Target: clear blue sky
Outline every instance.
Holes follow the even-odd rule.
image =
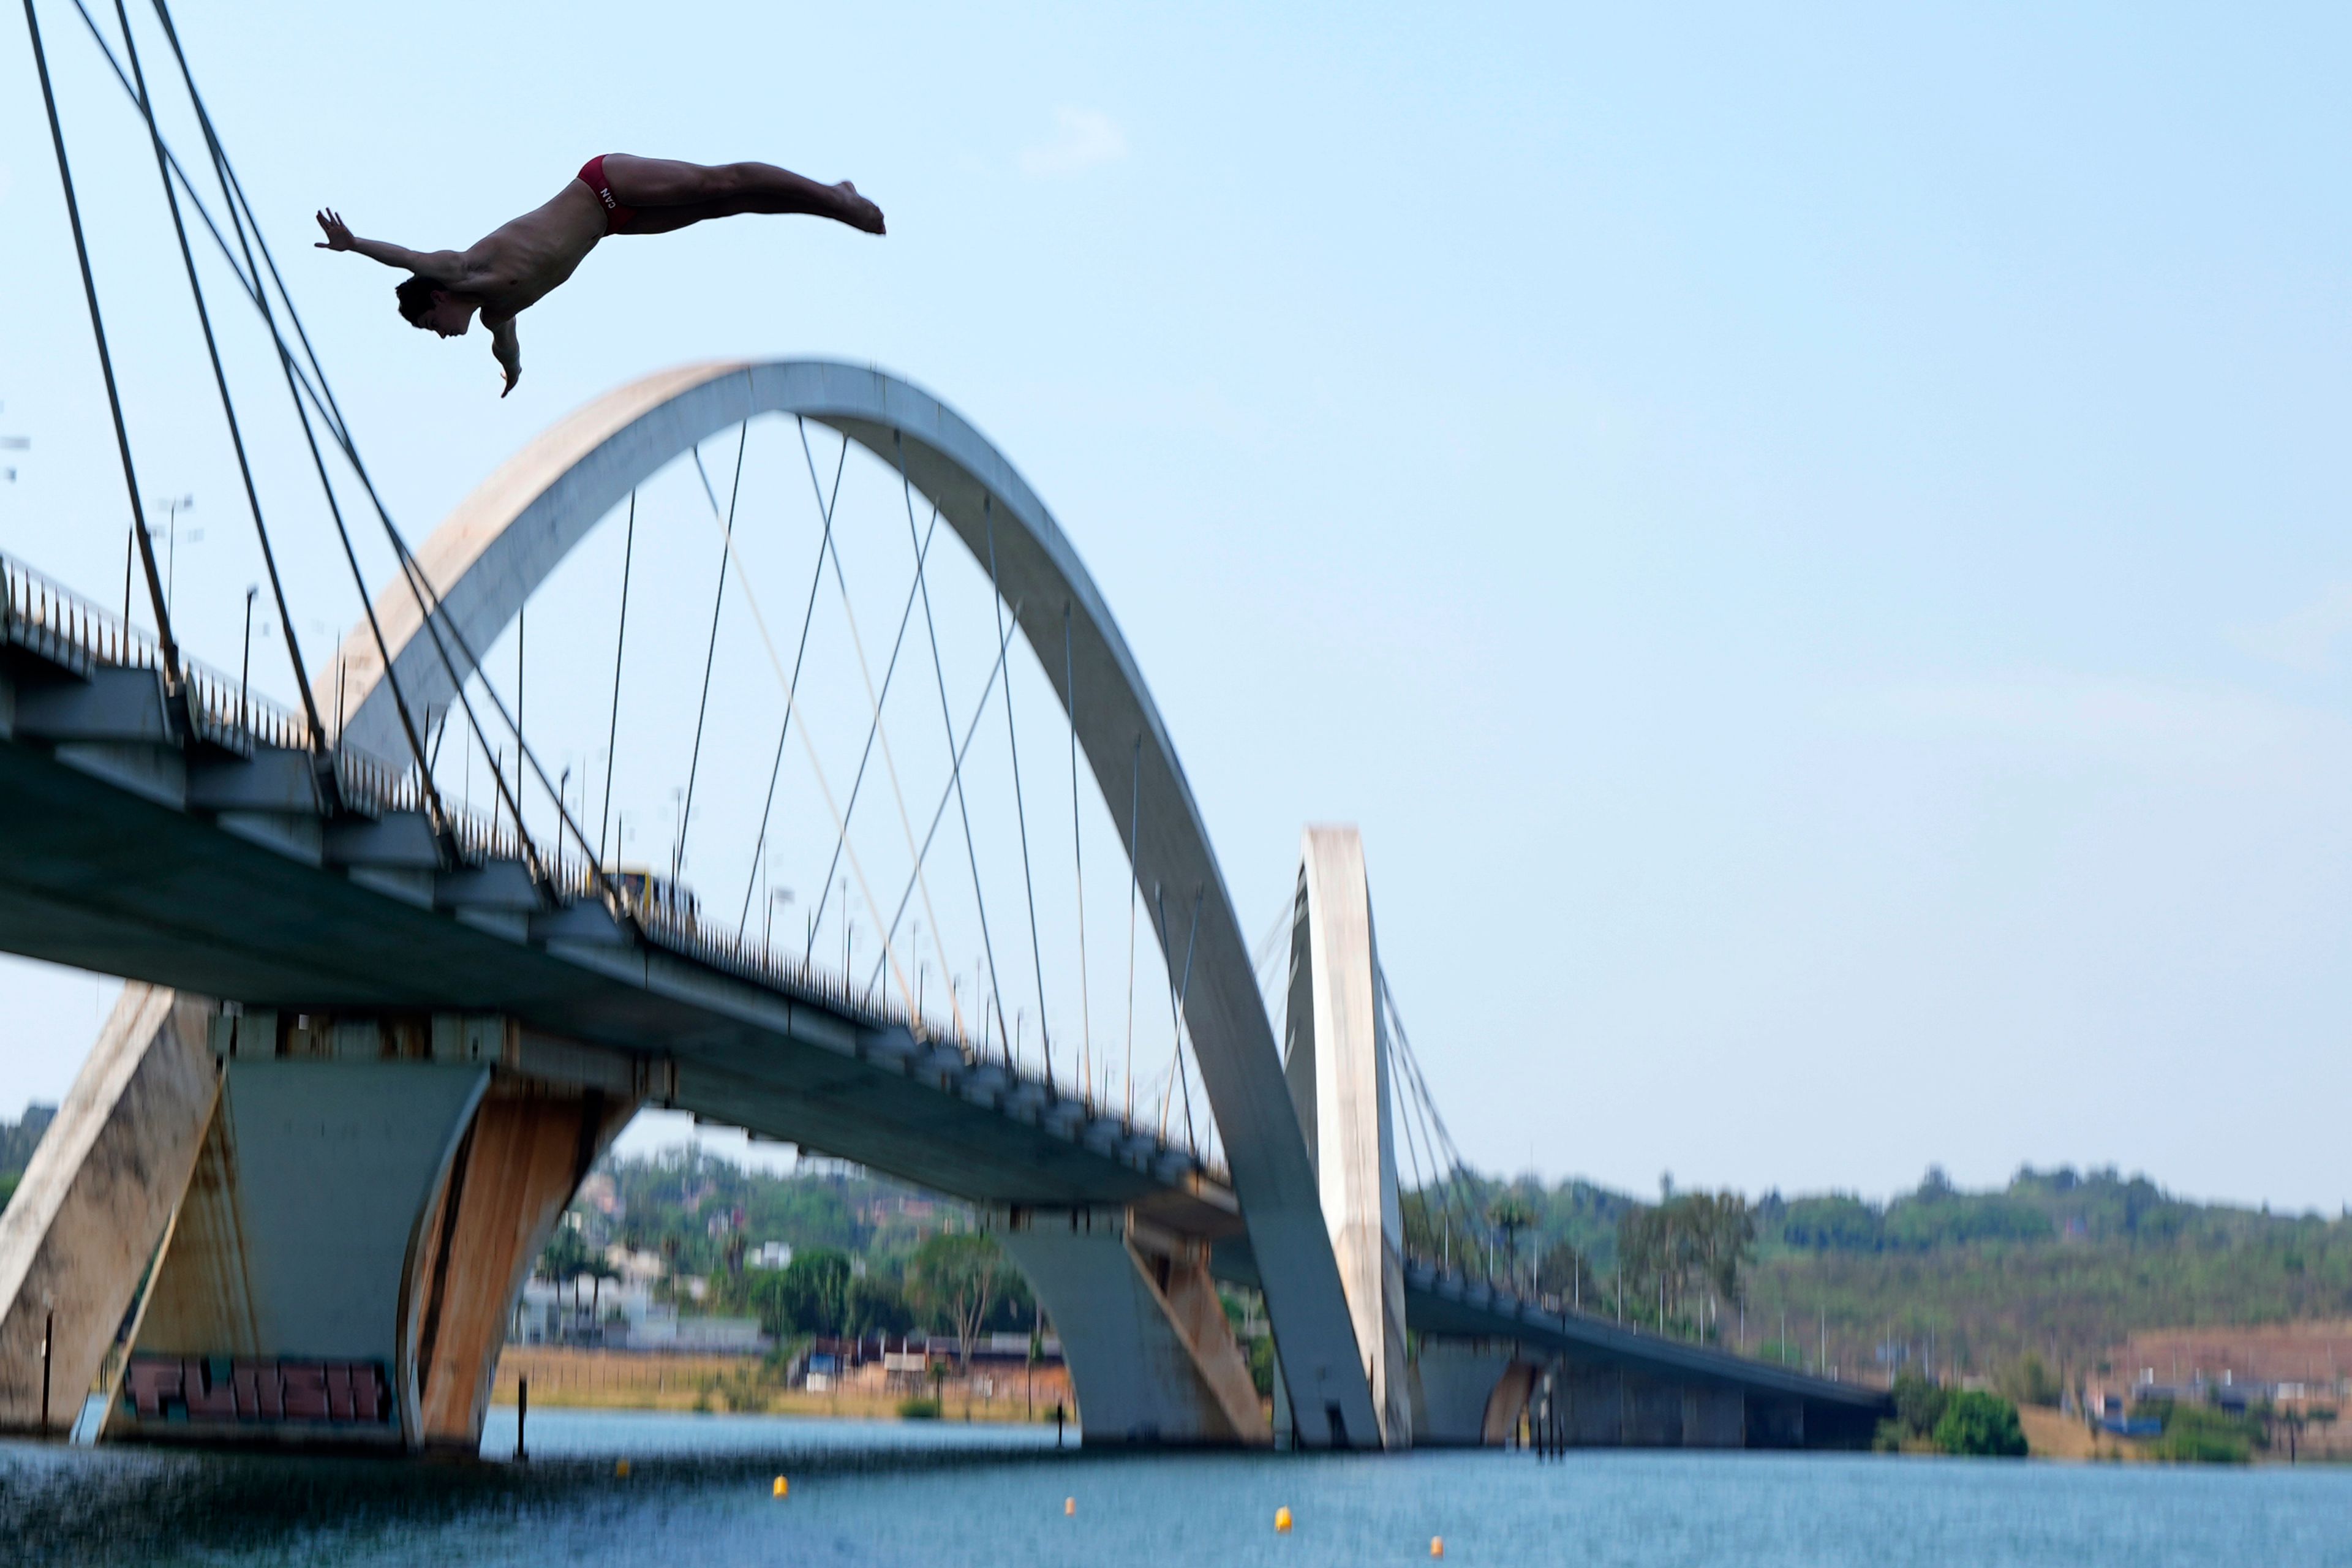
[[[2334,1209],[2352,1195],[2335,1113],[2352,1095],[2352,536],[2347,536],[2347,16],[2336,7],[971,7],[223,6],[185,0],[181,28],[395,510],[419,533],[505,456],[579,401],[642,371],[707,354],[822,353],[883,363],[940,392],[1001,445],[1054,508],[1108,595],[1171,726],[1247,924],[1283,898],[1304,821],[1353,819],[1366,832],[1384,959],[1454,1133],[1476,1162],[1611,1181],[1896,1191],[1937,1161],[1964,1184],[2000,1181],[2021,1161],[2137,1167],[2188,1193]],[[483,340],[438,343],[392,315],[388,272],[304,247],[310,207],[331,203],[362,232],[422,247],[469,242],[606,150],[771,161],[861,184],[890,215],[886,242],[799,220],[751,220],[600,248],[569,287],[522,318],[525,381],[501,404]],[[120,591],[121,503],[27,51],[14,22],[0,27],[0,426],[34,439],[0,498],[0,547],[104,599]],[[164,332],[178,274],[142,150],[67,6],[45,8],[124,334]],[[208,428],[194,339],[130,374],[154,492],[191,489],[223,539],[241,521]],[[0,1105],[62,1092],[90,1032],[93,985],[0,966]],[[250,573],[213,538],[183,554],[181,595],[234,605]],[[234,662],[234,611],[220,609],[203,650]]]

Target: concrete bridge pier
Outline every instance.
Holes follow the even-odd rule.
[[[1515,1342],[1444,1340],[1424,1339],[1409,1372],[1412,1398],[1412,1430],[1415,1446],[1451,1447],[1499,1446],[1507,1442],[1528,1409],[1541,1367]]]
[[[1272,1435],[1244,1356],[1223,1311],[1203,1241],[1166,1233],[1129,1209],[1035,1210],[1024,1209],[992,1217],[998,1238],[1021,1268],[1056,1327],[1077,1399],[1080,1427],[1087,1446],[1266,1446]]]
[[[1549,1393],[1561,1440],[1568,1446],[1630,1447],[1740,1447],[1754,1446],[1802,1446],[1803,1411],[1800,1401],[1776,1401],[1708,1380],[1677,1381],[1645,1375],[1616,1367],[1562,1361],[1550,1370]]]
[[[627,1057],[533,1037],[503,1017],[455,1015],[331,1016],[248,1010],[215,1019],[213,1040],[223,1063],[221,1097],[157,1268],[103,1432],[106,1438],[475,1449],[510,1307],[570,1195],[642,1098],[642,1069]]]
[[[55,1311],[51,1430],[67,1428],[105,1368],[105,1439],[461,1450],[476,1448],[512,1302],[579,1181],[652,1087],[652,1068],[630,1057],[530,1034],[504,1017],[450,1014],[333,1015],[216,1005],[131,984],[0,1226],[0,1413],[18,1430],[37,1423],[40,1334]],[[114,1365],[108,1353],[126,1332],[128,1352]]]
[[[188,1184],[217,1097],[219,1074],[207,1039],[212,1005],[136,982],[127,984],[0,1221],[0,1430],[27,1434],[39,1429],[47,1385],[50,1433],[68,1432],[102,1366]]]

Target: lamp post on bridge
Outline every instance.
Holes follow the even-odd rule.
[[[240,672],[238,722],[241,729],[247,723],[249,713],[249,674],[253,609],[257,592],[257,584],[249,584],[246,596],[243,649]]]
[[[158,498],[151,500],[150,506],[163,509],[167,514],[167,555],[164,601],[166,615],[170,612],[174,598],[176,558],[176,520],[181,511],[193,509],[196,500],[192,493],[176,497]],[[200,538],[201,534],[192,534],[192,541]]]

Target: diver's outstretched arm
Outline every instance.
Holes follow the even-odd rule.
[[[504,385],[500,395],[502,398],[513,390],[520,375],[520,352],[513,317],[509,317],[491,327],[491,345],[493,355],[505,372]]]
[[[353,235],[339,216],[330,209],[322,209],[315,216],[327,238],[314,247],[355,252],[390,267],[404,269],[434,282],[455,288],[463,279],[464,264],[461,253],[450,250],[419,252],[385,242],[362,238]]]

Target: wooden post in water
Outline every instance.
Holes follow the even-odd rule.
[[[43,1376],[38,1433],[44,1439],[48,1435],[51,1416],[51,1377],[54,1319],[54,1309],[45,1313],[45,1325],[41,1353]]]
[[[525,1425],[527,1420],[529,1402],[527,1376],[518,1376],[518,1422],[517,1437],[514,1458],[518,1462],[525,1462],[528,1458],[525,1438]]]

